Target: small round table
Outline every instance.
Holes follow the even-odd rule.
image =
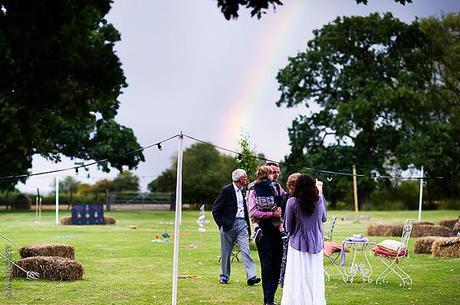
[[[344,281],[352,283],[355,277],[358,273],[361,275],[363,282],[371,283],[372,281],[371,276],[373,271],[368,259],[367,252],[368,254],[368,249],[372,248],[376,244],[373,242],[357,242],[343,240],[342,244],[351,251],[349,255],[352,255],[352,262],[350,266],[345,268],[345,276]],[[361,258],[357,260],[358,256]]]

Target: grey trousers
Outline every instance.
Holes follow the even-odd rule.
[[[242,255],[242,259],[246,273],[247,280],[248,279],[256,276],[256,265],[254,261],[251,256],[249,246],[249,237],[247,224],[244,218],[236,218],[234,223],[231,229],[227,231],[223,231],[222,226],[220,230],[221,244],[221,271],[220,278],[228,281],[230,277],[230,262],[231,254],[233,247],[234,243],[238,244]]]

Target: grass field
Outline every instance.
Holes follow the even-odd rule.
[[[164,211],[127,211],[106,213],[116,218],[118,224],[111,226],[55,226],[53,211],[44,212],[41,223],[35,223],[35,214],[31,212],[14,212],[0,211],[0,232],[21,245],[40,242],[55,242],[71,244],[76,248],[76,258],[85,268],[84,280],[75,282],[31,281],[23,279],[12,279],[12,297],[5,298],[5,268],[0,268],[0,304],[58,304],[62,305],[119,304],[171,304],[173,242],[154,244],[151,240],[165,231],[173,232],[174,213]],[[179,275],[197,275],[195,279],[179,279],[178,284],[178,304],[238,304],[259,305],[263,303],[261,286],[250,287],[246,284],[242,262],[232,262],[232,276],[229,285],[222,286],[218,283],[220,242],[218,232],[210,213],[206,214],[209,221],[201,243],[196,220],[199,215],[198,211],[186,211],[183,215],[180,242]],[[458,304],[460,297],[460,260],[437,258],[422,254],[412,254],[415,238],[410,240],[411,256],[401,264],[412,276],[414,283],[411,288],[400,287],[398,279],[392,276],[387,285],[379,285],[359,282],[345,284],[336,276],[326,283],[326,298],[328,304]],[[365,220],[355,223],[350,220],[354,212],[344,211],[331,211],[329,216],[339,216],[333,240],[339,241],[356,233],[366,233],[367,224],[374,221],[401,222],[408,218],[417,219],[417,211],[364,212]],[[428,211],[423,213],[423,220],[437,223],[442,219],[458,217],[460,211]],[[371,256],[371,263],[374,269],[373,279],[383,268],[379,260]],[[260,274],[258,255],[255,249],[251,252],[257,263],[258,274]],[[280,301],[282,289],[278,289],[276,301]],[[7,242],[0,239],[1,252]],[[385,238],[370,238],[378,242]],[[136,225],[137,229],[130,229],[129,225]],[[14,258],[19,259],[16,249]]]

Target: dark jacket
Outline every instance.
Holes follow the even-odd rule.
[[[218,195],[213,204],[212,213],[215,221],[219,228],[222,227],[224,231],[230,230],[232,227],[236,217],[237,209],[237,200],[235,190],[232,183],[227,185],[220,190]],[[245,196],[245,191],[244,188],[242,193],[244,202],[244,216],[248,226],[249,236],[250,234],[250,226],[248,213]]]

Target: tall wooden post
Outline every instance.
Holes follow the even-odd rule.
[[[357,181],[356,171],[356,167],[353,163],[352,171],[353,179],[353,187],[354,197],[355,215],[356,221],[359,221],[359,209],[358,200]]]
[[[420,182],[419,189],[419,207],[418,218],[418,222],[421,222],[422,207],[423,199],[423,186],[424,168],[422,165],[421,170]]]

